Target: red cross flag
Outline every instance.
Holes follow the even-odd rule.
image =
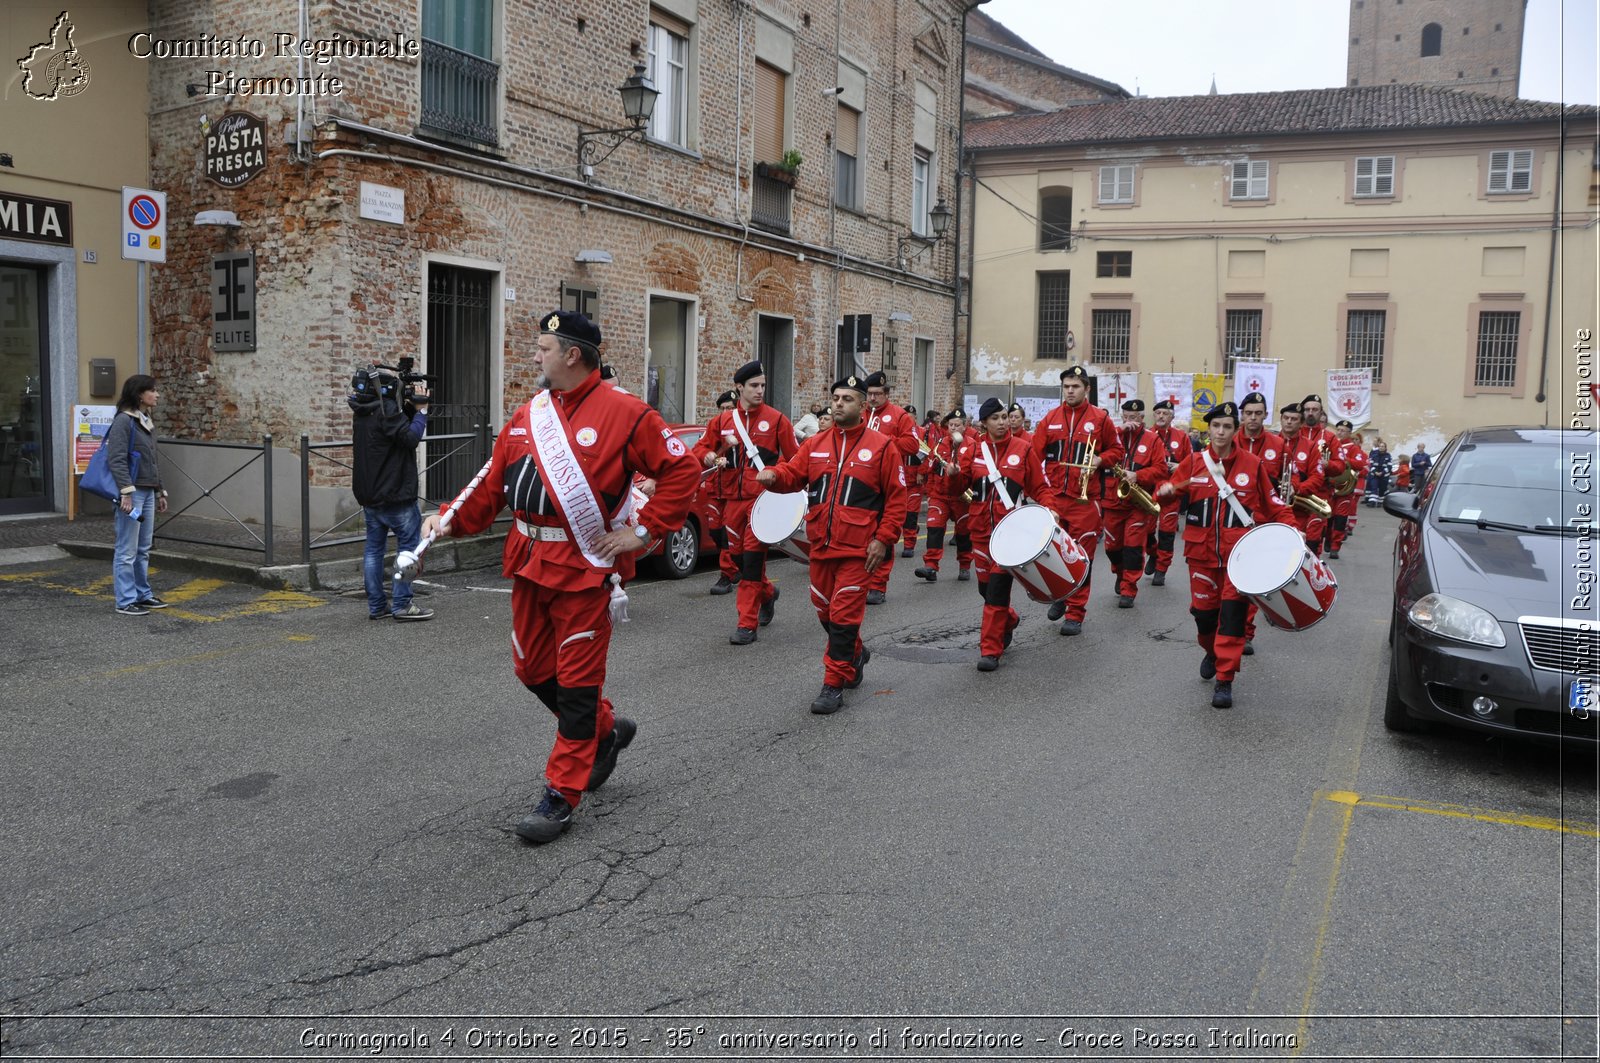
[[[1192,405],[1194,382],[1192,373],[1153,373],[1154,393],[1158,400],[1171,401],[1174,405],[1174,424],[1180,426],[1189,426],[1192,416]]]
[[[1138,393],[1138,373],[1105,373],[1098,373],[1098,405],[1107,410],[1120,423],[1122,403],[1136,397]]]
[[[1338,413],[1339,419],[1347,419],[1359,427],[1371,421],[1372,370],[1368,369],[1352,370],[1328,370],[1326,394],[1329,409]]]
[[[1258,392],[1264,396],[1268,413],[1266,421],[1269,425],[1273,423],[1276,409],[1275,395],[1277,364],[1269,362],[1236,361],[1234,365],[1234,377],[1233,400],[1239,404],[1250,392]]]

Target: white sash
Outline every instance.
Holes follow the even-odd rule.
[[[987,478],[995,491],[997,491],[1006,509],[1011,510],[1015,505],[1008,490],[1006,490],[995,459],[989,447],[988,439],[981,439],[980,448],[985,461],[989,467],[990,471]]]
[[[601,560],[594,551],[599,539],[610,530],[609,523],[572,447],[560,412],[548,391],[539,392],[529,403],[527,409],[534,454],[544,484],[572,532],[574,541],[587,562],[597,569],[610,573],[615,567]],[[626,521],[633,507],[631,492],[614,518],[620,524]]]
[[[738,434],[754,467],[759,471],[764,470],[765,466],[758,449],[752,440],[739,413],[737,402],[731,411],[734,423]]]
[[[1236,517],[1244,527],[1252,527],[1255,522],[1249,513],[1236,498],[1236,492],[1226,481],[1224,472],[1221,467],[1212,457],[1208,448],[1202,448],[1200,454],[1213,481],[1217,487],[1220,496],[1228,502]]]

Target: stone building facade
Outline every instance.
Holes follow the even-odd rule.
[[[1373,86],[1388,84],[1423,84],[1509,97],[1518,96],[1527,0],[1351,0],[1346,85]]]

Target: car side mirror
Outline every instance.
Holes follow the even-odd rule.
[[[1393,491],[1385,495],[1383,499],[1383,507],[1385,511],[1394,516],[1420,524],[1420,514],[1418,506],[1419,497],[1415,492]]]

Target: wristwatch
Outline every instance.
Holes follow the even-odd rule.
[[[647,527],[641,523],[634,525],[634,532],[642,542],[649,542],[651,538],[651,533]]]

